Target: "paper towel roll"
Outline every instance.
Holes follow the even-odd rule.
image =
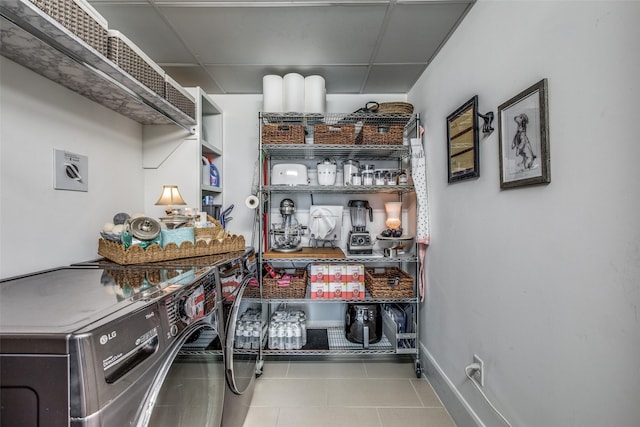
[[[276,75],[265,75],[263,78],[263,112],[283,112],[283,77]]]
[[[257,208],[259,204],[259,200],[256,196],[252,195],[248,197],[247,197],[245,201],[245,205],[250,209],[255,209]]]
[[[323,77],[318,75],[314,75],[305,77],[305,113],[325,113],[325,81]]]
[[[302,75],[295,73],[289,73],[284,76],[283,81],[283,112],[296,112],[303,113],[305,104],[304,100],[305,94],[305,80]]]

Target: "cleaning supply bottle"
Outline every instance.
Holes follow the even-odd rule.
[[[210,163],[210,169],[211,185],[215,187],[220,187],[220,179],[219,172],[216,166],[212,163]]]

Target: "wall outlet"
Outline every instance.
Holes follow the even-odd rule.
[[[485,384],[484,382],[485,378],[484,363],[482,359],[477,355],[474,354],[473,359],[474,363],[479,365],[479,369],[473,374],[473,376],[478,383],[482,386],[486,385]]]
[[[83,155],[68,152],[63,150],[54,149],[54,188],[57,190],[66,190],[88,192],[88,157]]]

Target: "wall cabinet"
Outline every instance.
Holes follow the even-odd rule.
[[[319,185],[314,166],[328,158],[340,166],[346,159],[375,165],[376,169],[409,170],[410,148],[407,140],[419,128],[419,117],[415,115],[368,115],[346,114],[302,115],[262,113],[260,117],[261,135],[258,153],[263,162],[260,186],[261,203],[259,209],[261,236],[259,247],[259,263],[264,270],[307,272],[307,286],[305,292],[291,298],[272,291],[273,282],[266,275],[261,278],[261,294],[268,319],[285,309],[295,312],[304,311],[306,318],[307,343],[301,347],[273,345],[270,325],[266,326],[264,354],[326,355],[399,354],[415,354],[416,372],[420,376],[417,285],[418,259],[413,241],[399,253],[384,253],[383,246],[389,246],[392,242],[375,238],[384,228],[384,202],[400,200],[403,204],[403,225],[407,234],[415,232],[415,199],[412,181],[397,183],[369,182],[365,185],[344,185],[344,170],[338,169],[336,185]],[[383,295],[373,295],[370,287],[361,298],[349,293],[347,298],[321,298],[311,292],[310,266],[317,265],[362,265],[369,272],[401,270],[406,273],[411,281],[409,293],[394,295],[393,290]],[[346,324],[350,310],[355,305],[375,305],[381,315],[383,333],[380,341],[372,344],[355,342],[346,338]],[[376,244],[370,254],[349,254],[348,234],[351,229],[348,202],[352,198],[368,201],[372,208],[374,220],[366,226]],[[309,207],[320,204],[343,206],[340,236],[333,247],[325,242],[319,248],[309,237],[311,218]],[[274,239],[274,230],[283,219],[279,212],[281,201],[286,198],[293,201],[297,209],[295,214],[306,238],[302,239],[302,251],[282,252]],[[309,178],[289,186],[273,175],[274,165],[302,164],[307,167]],[[349,130],[352,139],[344,143],[328,140],[318,143],[317,124],[340,127],[344,122],[353,125]],[[364,125],[387,129],[391,126],[400,126],[401,134],[390,143],[362,136]],[[302,125],[306,135],[306,143],[297,136],[294,144],[283,134],[283,142],[264,137],[270,130],[263,127],[278,124],[284,132],[301,132],[290,128]],[[406,314],[400,322],[395,315],[399,309]]]

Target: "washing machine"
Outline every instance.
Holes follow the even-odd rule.
[[[224,330],[226,339],[225,352],[226,376],[227,385],[225,390],[224,405],[222,420],[222,427],[242,427],[252,400],[256,377],[261,374],[261,353],[263,346],[265,320],[263,314],[257,279],[257,261],[255,250],[249,246],[239,257],[215,265],[222,292]]]
[[[3,426],[157,426],[220,426],[226,383],[220,290],[216,268],[209,266],[150,267],[144,266],[87,265],[59,268],[0,281],[0,417]]]

